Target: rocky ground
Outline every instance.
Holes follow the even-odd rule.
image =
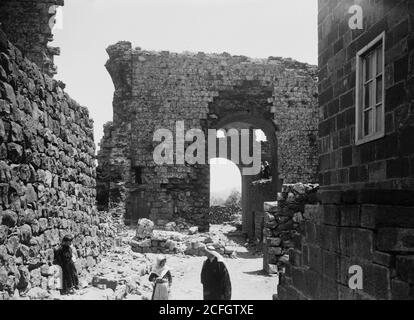
[[[89,274],[81,279],[82,288],[73,295],[62,296],[57,292],[53,292],[47,296],[42,296],[42,291],[33,297],[21,297],[21,299],[37,298],[63,300],[146,300],[151,298],[152,286],[148,279],[148,273],[155,260],[157,253],[136,253],[131,250],[130,241],[135,236],[135,229],[124,230],[120,244],[111,251],[93,268]],[[209,236],[220,239],[225,245],[234,248],[236,254],[231,257],[225,257],[225,262],[229,270],[232,282],[234,300],[271,300],[273,295],[276,291],[277,278],[267,276],[262,272],[263,260],[262,255],[252,246],[247,245],[243,236],[232,225],[212,225]],[[182,254],[167,254],[168,264],[172,270],[173,280],[171,299],[176,300],[202,300],[202,286],[200,282],[200,273],[204,257],[186,255]],[[197,233],[194,237],[206,236]]]

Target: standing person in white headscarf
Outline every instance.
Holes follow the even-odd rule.
[[[171,285],[172,283],[172,278],[170,270],[166,263],[167,260],[165,256],[161,255],[157,257],[156,263],[151,272],[148,280],[154,283],[154,287],[152,296],[152,300],[168,300],[169,298]]]
[[[231,300],[232,289],[230,277],[229,273],[225,264],[222,256],[216,251],[214,247],[206,247],[205,244],[202,248],[207,258],[204,262],[201,273],[201,282],[203,285],[203,294],[204,300]]]

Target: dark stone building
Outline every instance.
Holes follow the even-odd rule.
[[[279,289],[281,299],[414,299],[414,1],[405,0],[393,1],[358,1],[363,19],[362,29],[351,29],[349,21],[355,22],[353,14],[349,12],[355,1],[319,0],[319,108],[320,112],[319,133],[319,163],[320,205],[308,205],[305,210],[307,218],[302,227],[302,239],[293,250]],[[353,290],[349,289],[350,267],[356,265],[363,268],[363,290]]]

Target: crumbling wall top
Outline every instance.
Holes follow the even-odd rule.
[[[64,5],[64,0],[2,0],[0,3],[0,19],[1,27],[6,34],[9,40],[17,47],[32,61],[38,65],[42,72],[51,76],[57,73],[57,69],[54,63],[54,56],[60,54],[60,49],[56,47],[52,47],[47,44],[53,40],[53,35],[52,30],[55,21],[56,7]]]

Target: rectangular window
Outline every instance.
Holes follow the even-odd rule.
[[[384,137],[384,75],[385,63],[384,58],[385,36],[385,31],[365,47],[357,53],[356,62],[357,75],[356,100],[356,144],[360,144]]]

